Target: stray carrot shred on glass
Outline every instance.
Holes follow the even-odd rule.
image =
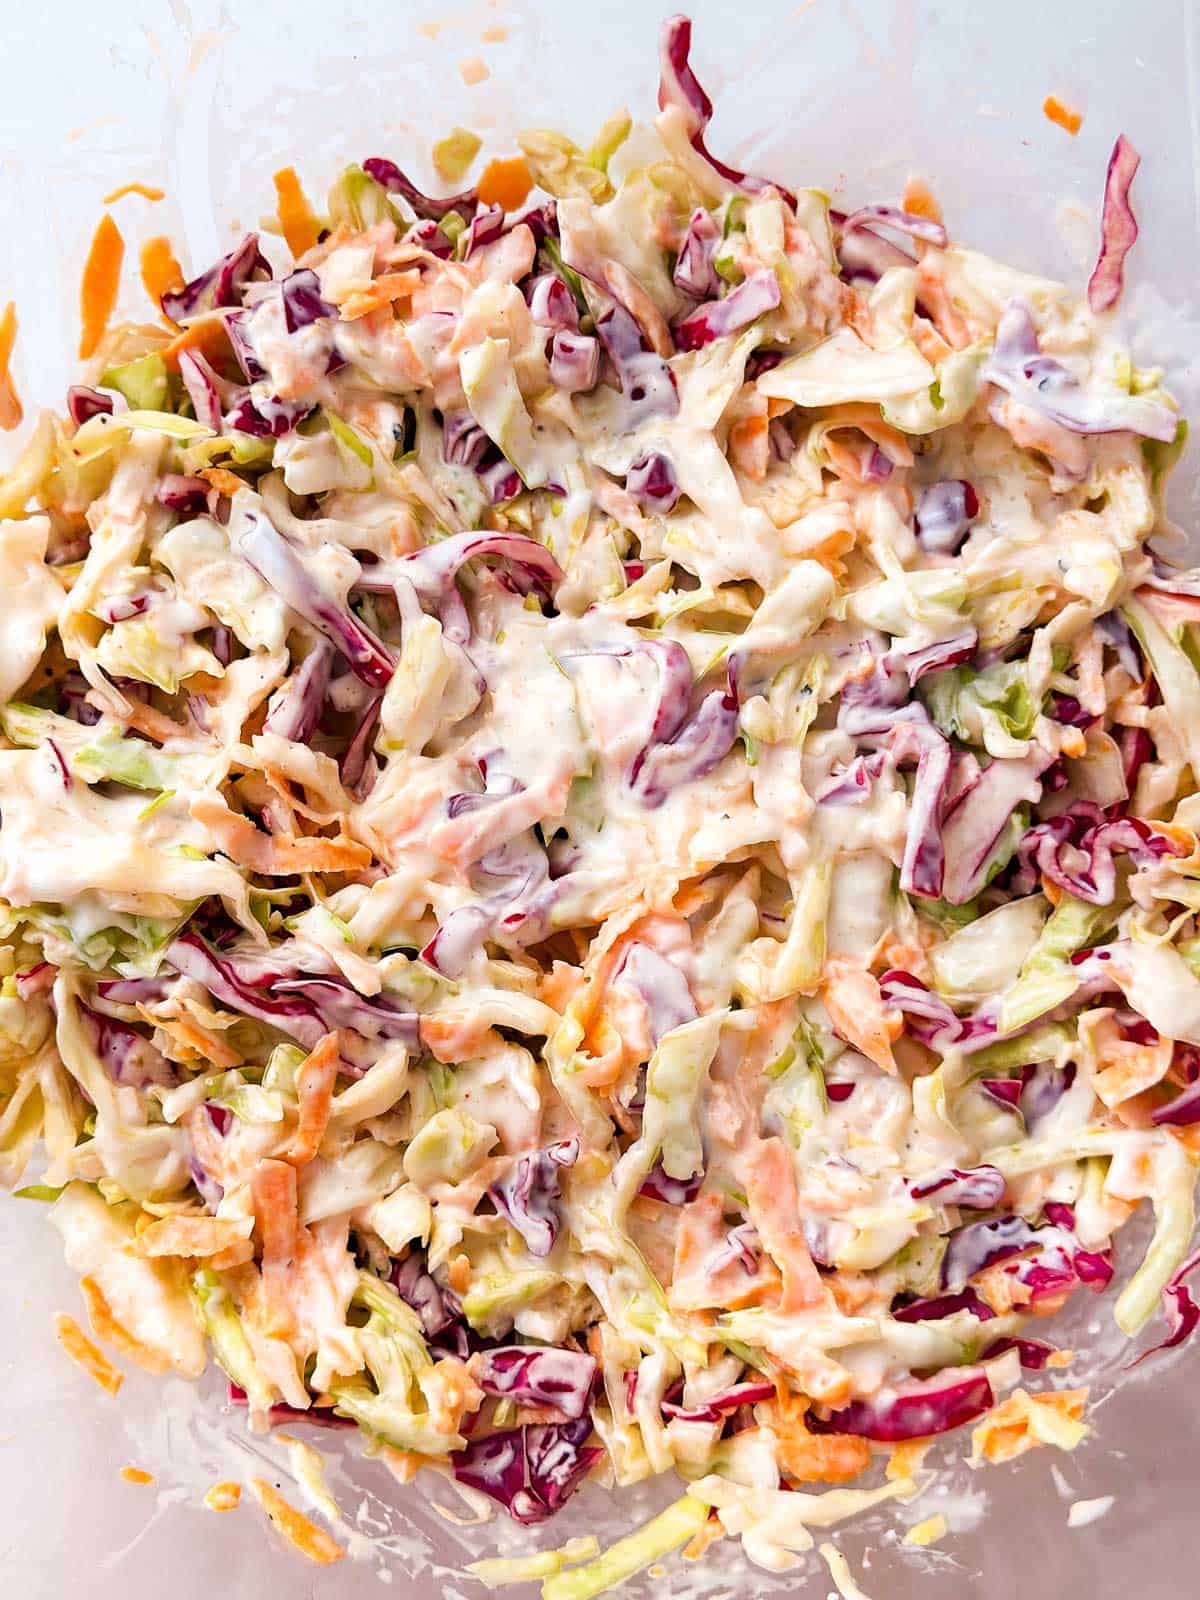
[[[141,1486],[153,1484],[155,1480],[153,1474],[147,1472],[142,1469],[132,1465],[125,1465],[120,1472],[120,1477],[126,1482]]]
[[[207,1508],[216,1512],[226,1512],[236,1509],[240,1502],[242,1490],[237,1482],[226,1480],[213,1484],[204,1496],[204,1503]]]
[[[1077,134],[1082,124],[1083,118],[1081,113],[1063,101],[1056,94],[1048,94],[1043,103],[1043,113],[1049,120],[1062,128],[1069,134],[1073,136]]]
[[[9,431],[19,426],[23,416],[23,408],[15,387],[10,368],[17,332],[17,317],[14,303],[9,301],[0,319],[0,429]]]
[[[157,186],[153,186],[138,182],[131,182],[117,188],[104,197],[104,205],[111,205],[122,198],[132,194],[137,195],[151,202],[161,201],[165,196],[165,191]]]
[[[289,1542],[312,1562],[321,1565],[331,1564],[343,1558],[346,1553],[345,1549],[294,1507],[266,1481],[256,1477],[251,1480],[252,1490],[274,1526]]]
[[[80,359],[86,359],[93,355],[103,336],[116,302],[124,256],[124,240],[112,217],[106,211],[95,231],[84,268],[80,291],[81,335],[78,354]]]
[[[158,305],[163,295],[183,288],[185,281],[183,271],[173,252],[170,242],[165,236],[155,236],[143,244],[140,254],[140,272],[143,284],[151,299]]]
[[[939,203],[927,183],[919,177],[910,177],[903,192],[902,206],[905,211],[938,223],[943,222],[943,214]]]
[[[478,187],[479,200],[486,205],[500,205],[507,213],[516,210],[526,199],[532,187],[532,178],[523,157],[492,160],[482,173]]]
[[[56,1336],[65,1353],[110,1395],[116,1395],[125,1380],[123,1376],[84,1332],[74,1318],[64,1313],[57,1313],[54,1319]]]
[[[294,258],[299,258],[317,243],[321,226],[304,192],[294,167],[286,167],[276,172],[273,179],[277,196],[277,214],[282,233]]]

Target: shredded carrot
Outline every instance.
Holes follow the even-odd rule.
[[[930,1439],[914,1439],[899,1442],[892,1450],[885,1468],[885,1475],[888,1481],[900,1481],[914,1477],[930,1447]]]
[[[925,181],[918,177],[910,177],[904,189],[902,200],[902,208],[911,214],[924,217],[939,224],[943,219],[941,208],[931,189]]]
[[[1052,93],[1046,96],[1042,109],[1046,118],[1060,127],[1073,136],[1077,134],[1082,124],[1083,118],[1081,113]]]
[[[765,478],[769,462],[769,425],[767,416],[763,413],[744,417],[732,425],[729,435],[729,453],[736,467],[756,481],[760,481]]]
[[[391,305],[395,300],[410,297],[419,287],[422,279],[418,270],[410,269],[381,275],[373,281],[369,289],[352,292],[340,302],[339,310],[343,320],[359,320]]]
[[[345,1549],[294,1507],[266,1481],[258,1477],[251,1479],[251,1487],[260,1504],[278,1531],[311,1562],[321,1565],[332,1564],[346,1556]]]
[[[203,468],[198,475],[208,481],[219,494],[226,497],[231,497],[246,486],[244,480],[227,468]]]
[[[103,203],[107,206],[131,194],[139,196],[151,202],[161,201],[165,195],[165,191],[159,187],[145,184],[140,182],[131,182],[117,188],[104,197]]]
[[[486,205],[499,205],[507,212],[515,211],[523,204],[532,187],[533,181],[525,160],[519,157],[492,160],[483,171],[478,186],[479,200]]]
[[[227,1070],[241,1065],[245,1058],[215,1033],[205,1028],[190,1017],[181,1016],[173,1019],[163,1019],[148,1013],[146,1008],[141,1008],[145,1019],[165,1033],[192,1058],[210,1062],[215,1066]]]
[[[278,219],[286,242],[294,258],[299,258],[317,243],[322,228],[304,192],[294,167],[286,167],[276,172],[273,179],[276,191]]]
[[[205,317],[190,324],[166,344],[159,352],[169,366],[177,367],[179,354],[186,350],[192,350],[204,356],[211,364],[218,365],[227,358],[230,349],[224,320],[218,315]]]
[[[155,1482],[154,1475],[132,1465],[125,1465],[120,1472],[120,1477],[126,1482],[141,1486],[149,1485]]]
[[[1073,1450],[1089,1431],[1082,1418],[1089,1391],[1085,1388],[1030,1394],[1018,1388],[1002,1403],[994,1408],[972,1431],[972,1464],[984,1459],[994,1463],[1008,1462],[1042,1444],[1053,1444],[1064,1450]]]
[[[866,1439],[851,1435],[811,1433],[804,1418],[808,1408],[807,1398],[794,1394],[781,1386],[774,1401],[766,1403],[770,1426],[778,1438],[778,1459],[783,1470],[798,1482],[847,1483],[860,1476],[871,1465],[871,1450]]]
[[[93,355],[103,336],[116,302],[124,256],[124,240],[111,216],[106,211],[95,231],[84,268],[80,291],[81,335],[78,353],[81,360]]]
[[[23,409],[15,388],[10,369],[10,365],[18,328],[15,303],[9,302],[0,318],[0,429],[10,431],[20,425],[23,415]]]
[[[203,1498],[204,1505],[209,1509],[216,1512],[226,1512],[235,1509],[241,1501],[241,1486],[233,1481],[225,1480],[212,1485]]]
[[[153,1219],[139,1233],[132,1249],[134,1253],[145,1258],[170,1256],[193,1259],[216,1255],[241,1241],[249,1230],[244,1219],[177,1215]]]
[[[854,961],[840,956],[827,959],[824,971],[823,999],[835,1031],[883,1070],[895,1077],[897,1069],[892,1053],[892,1044],[902,1031],[902,1017],[884,1006],[877,980]]]
[[[448,1265],[447,1277],[451,1287],[456,1294],[463,1295],[468,1291],[471,1281],[471,1260],[465,1253],[459,1253],[451,1259]]]
[[[331,1031],[323,1037],[297,1071],[298,1126],[287,1153],[287,1158],[295,1167],[305,1165],[315,1157],[328,1124],[340,1061],[338,1034]]]
[[[181,289],[185,282],[184,274],[168,239],[164,236],[156,236],[146,241],[140,250],[140,273],[143,284],[152,301],[159,307],[164,294]]]
[[[476,86],[490,77],[490,70],[482,58],[476,56],[462,60],[459,64],[459,73],[464,83],[469,86]]]
[[[685,1560],[694,1561],[702,1557],[711,1545],[725,1536],[725,1530],[718,1517],[711,1515],[700,1529],[684,1547],[681,1553]]]
[[[79,1285],[84,1298],[93,1332],[113,1346],[122,1354],[155,1375],[162,1375],[167,1369],[167,1358],[143,1344],[117,1320],[98,1282],[90,1276],[84,1276]]]
[[[273,1331],[286,1332],[295,1324],[289,1294],[292,1269],[300,1242],[300,1226],[297,1213],[297,1175],[294,1167],[280,1160],[268,1159],[260,1162],[254,1170],[251,1180],[251,1197],[262,1245],[262,1282]]]
[[[56,1336],[65,1353],[102,1388],[111,1395],[117,1394],[125,1380],[123,1376],[84,1332],[74,1318],[64,1313],[57,1313],[54,1319]]]

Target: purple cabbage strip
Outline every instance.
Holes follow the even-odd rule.
[[[561,1222],[559,1206],[561,1169],[575,1165],[580,1152],[579,1140],[572,1138],[518,1157],[507,1175],[489,1190],[493,1202],[521,1236],[532,1254],[539,1257],[546,1257],[553,1248]]]
[[[362,161],[363,170],[389,193],[397,194],[407,203],[418,218],[439,222],[451,211],[458,211],[465,218],[476,209],[478,197],[476,189],[470,189],[456,195],[438,198],[428,196],[422,193],[393,162],[385,158],[372,157]]]
[[[948,866],[942,893],[949,904],[962,905],[973,899],[985,885],[996,847],[1014,811],[1024,802],[1036,800],[1041,794],[1041,776],[1052,763],[1053,757],[1038,745],[1024,758],[1009,760],[993,760],[974,784],[960,793],[942,816],[942,841]]]
[[[843,276],[847,281],[863,280],[876,283],[892,267],[913,268],[916,264],[916,258],[867,226],[861,226],[839,239],[837,253]],[[836,220],[836,214],[830,211],[831,220]]]
[[[71,420],[78,428],[97,415],[113,415],[115,404],[113,396],[97,389],[84,386],[71,386],[67,392],[67,409]]]
[[[725,1418],[745,1405],[752,1405],[773,1399],[776,1394],[775,1384],[762,1380],[747,1380],[734,1385],[728,1390],[717,1394],[693,1407],[689,1407],[670,1401],[663,1401],[662,1412],[668,1419],[682,1422],[715,1424],[723,1422]]]
[[[378,775],[378,769],[371,760],[383,702],[383,693],[379,692],[369,700],[360,713],[358,723],[350,742],[339,763],[339,773],[342,783],[356,798],[361,799],[369,792]]]
[[[491,447],[491,441],[470,411],[465,409],[447,412],[443,418],[442,457],[448,464],[461,467],[476,473],[482,467]]]
[[[695,76],[689,62],[692,27],[690,18],[677,14],[663,23],[660,35],[660,74],[658,101],[661,110],[677,107],[686,119],[687,135],[693,148],[721,178],[748,193],[759,193],[774,188],[794,211],[796,204],[795,195],[777,183],[749,175],[728,165],[712,155],[705,145],[705,133],[713,114],[712,102]]]
[[[972,485],[968,481],[949,479],[928,485],[921,490],[914,510],[914,528],[918,541],[928,553],[957,556],[980,509],[978,497]]]
[[[536,1425],[504,1431],[470,1443],[449,1457],[456,1478],[500,1503],[516,1521],[527,1525],[541,1522],[558,1510],[604,1453],[602,1448],[585,1446],[593,1427],[588,1416],[562,1424]]]
[[[806,1419],[813,1432],[852,1434],[887,1443],[942,1434],[973,1420],[990,1410],[995,1400],[988,1377],[980,1369],[953,1369],[924,1382],[916,1381],[882,1392],[868,1399],[853,1402],[822,1419],[814,1415]]]
[[[907,1180],[909,1191],[914,1199],[936,1198],[938,1205],[954,1205],[981,1210],[990,1209],[999,1204],[1005,1194],[1006,1182],[999,1170],[990,1165],[984,1164],[972,1169],[945,1168],[918,1179]]]
[[[1039,1243],[1039,1230],[1019,1216],[1008,1215],[965,1225],[950,1236],[942,1261],[940,1274],[942,1287],[953,1292],[962,1291],[969,1279],[993,1264],[1018,1254]]]
[[[259,246],[258,235],[250,233],[227,255],[178,291],[170,291],[161,297],[162,310],[167,317],[177,322],[203,311],[241,305],[244,289],[257,272],[270,279],[271,269]]]
[[[294,334],[301,329],[323,318],[338,318],[339,308],[322,300],[318,276],[310,269],[299,269],[281,281],[280,290],[285,326],[288,334]]]
[[[470,259],[476,251],[498,239],[504,232],[505,214],[501,206],[480,208],[472,219],[467,232],[463,260]]]
[[[679,402],[675,377],[668,363],[645,345],[640,327],[630,311],[607,291],[595,291],[601,306],[595,318],[595,330],[616,370],[622,393],[630,405],[630,426],[635,427],[655,417],[669,417],[678,414]]]
[[[1137,868],[1184,852],[1182,846],[1139,819],[1127,817],[1109,821],[1095,803],[1082,801],[1055,817],[1031,827],[1018,846],[1018,857],[1030,873],[1040,873],[1066,892],[1093,905],[1111,905],[1116,892],[1117,873],[1114,854],[1124,853]]]
[[[944,249],[948,241],[946,230],[941,223],[887,204],[875,204],[862,207],[845,218],[841,225],[843,238],[866,225],[887,227]]]
[[[367,1000],[341,980],[300,974],[295,968],[268,967],[231,954],[215,952],[195,933],[184,932],[168,947],[164,959],[174,970],[204,985],[221,1005],[265,1023],[288,1035],[307,1050],[312,1050],[326,1033],[343,1026],[368,1038],[397,1038],[416,1049],[419,1044],[419,1017],[383,994]]]
[[[181,516],[196,516],[205,512],[208,508],[212,487],[204,478],[174,474],[167,474],[160,479],[155,494],[156,500]]]
[[[669,458],[659,452],[652,452],[641,457],[630,467],[626,477],[626,489],[644,509],[666,515],[679,500],[681,492],[674,467]]]
[[[841,806],[861,803],[869,797],[872,784],[881,774],[886,759],[880,751],[868,757],[856,756],[842,771],[831,776],[814,797],[816,803],[824,805]]]
[[[482,1351],[474,1373],[475,1379],[485,1393],[499,1397],[511,1397],[522,1405],[555,1407],[573,1420],[584,1416],[588,1409],[598,1372],[596,1358],[583,1352],[553,1347],[515,1345]]]
[[[184,349],[179,356],[179,369],[180,377],[191,401],[197,422],[219,435],[223,430],[223,417],[222,402],[216,377],[206,360],[195,352]]]
[[[394,1263],[390,1275],[390,1281],[406,1304],[418,1314],[426,1337],[433,1338],[449,1329],[460,1317],[461,1311],[455,1296],[441,1286],[428,1270],[425,1258],[421,1252],[414,1247],[405,1259]]]
[[[176,1072],[173,1066],[146,1037],[128,1024],[90,1007],[78,1000],[78,1008],[93,1049],[114,1083],[142,1088],[150,1084],[170,1084],[176,1082]]]
[[[291,432],[314,408],[312,402],[305,400],[293,402],[282,400],[278,396],[258,394],[248,391],[238,397],[224,417],[225,427],[259,438],[280,438]]]
[[[987,1347],[982,1354],[982,1360],[991,1360],[1013,1350],[1017,1350],[1021,1367],[1030,1370],[1039,1370],[1044,1369],[1050,1357],[1056,1353],[1054,1347],[1042,1341],[1025,1338],[1010,1337],[997,1340]]]
[[[539,590],[551,597],[564,573],[546,547],[523,534],[468,531],[450,536],[409,556],[391,570],[410,581],[421,599],[437,608],[446,636],[456,643],[466,644],[470,637],[470,622],[453,580],[464,563],[488,554],[506,559],[523,593]]]
[[[1179,417],[1170,407],[1139,396],[1105,396],[1102,409],[1090,409],[1087,396],[1076,379],[1057,359],[1042,354],[1030,309],[1026,301],[1015,299],[1008,302],[998,324],[993,352],[981,373],[983,379],[1069,431],[1086,436],[1126,431],[1169,444],[1175,439]]]
[[[1163,1290],[1164,1311],[1168,1324],[1168,1335],[1129,1364],[1131,1369],[1152,1355],[1167,1349],[1175,1348],[1190,1338],[1200,1320],[1200,1311],[1185,1281],[1200,1264],[1200,1249],[1187,1257],[1175,1271]]]
[[[388,650],[349,609],[337,605],[316,585],[284,536],[259,512],[250,512],[236,542],[239,553],[259,575],[294,611],[319,630],[346,658],[353,674],[374,688],[385,688],[394,671],[394,662]]]
[[[266,370],[258,359],[256,350],[248,328],[249,314],[245,309],[226,312],[224,319],[226,331],[236,359],[248,384],[266,379]]]
[[[939,1320],[965,1310],[981,1322],[992,1320],[996,1314],[993,1310],[975,1291],[968,1288],[956,1293],[914,1300],[893,1310],[891,1314],[894,1320],[910,1323]]]
[[[438,259],[450,259],[454,252],[453,243],[441,228],[438,222],[432,219],[425,219],[414,224],[404,236],[402,242],[414,244],[427,251]]]
[[[729,752],[737,736],[738,720],[738,696],[733,682],[725,690],[715,689],[705,697],[697,710],[672,737],[663,742],[649,746],[639,755],[629,781],[630,789],[647,809],[658,809],[677,786],[698,781],[712,771]]]
[[[695,1019],[698,1015],[694,1000],[686,979],[679,967],[651,947],[635,941],[629,948],[612,981],[634,989],[646,1006],[651,1041],[655,1047],[665,1034]]]
[[[1090,309],[1095,313],[1107,312],[1117,304],[1123,290],[1125,258],[1138,237],[1138,226],[1129,201],[1129,192],[1140,163],[1140,156],[1122,133],[1114,145],[1107,168],[1101,220],[1101,245],[1096,265],[1088,281],[1087,294]]]
[[[164,998],[172,986],[172,980],[162,977],[150,978],[136,978],[100,979],[96,986],[97,996],[117,1004],[153,1003]]]
[[[718,338],[737,332],[778,306],[781,299],[779,285],[774,270],[764,269],[753,273],[721,299],[709,301],[675,324],[673,331],[679,349],[683,351],[697,350]]]
[[[915,685],[925,673],[945,670],[969,661],[975,654],[978,644],[978,636],[974,627],[969,627],[960,633],[918,648],[905,651],[893,650],[888,658],[907,673],[910,684]]]
[[[335,651],[327,639],[320,638],[288,681],[271,696],[263,729],[299,744],[308,744],[316,730],[323,710]]]
[[[709,211],[699,207],[691,216],[688,228],[680,247],[673,274],[674,285],[683,293],[695,299],[706,300],[719,293],[720,281],[713,263],[715,246],[720,237],[720,228]]]
[[[686,1179],[676,1179],[668,1176],[659,1160],[652,1168],[640,1186],[639,1194],[672,1206],[688,1204],[698,1196],[703,1183],[704,1173],[697,1173]]]
[[[577,332],[579,327],[579,314],[574,296],[565,281],[555,273],[544,273],[529,281],[526,290],[531,319],[538,326],[549,330]]]
[[[566,393],[588,392],[594,388],[599,378],[600,364],[600,346],[595,337],[561,329],[554,333],[550,347],[549,371],[552,382]]]

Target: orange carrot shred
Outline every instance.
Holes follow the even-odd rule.
[[[1042,110],[1047,119],[1064,129],[1069,134],[1073,136],[1078,133],[1083,121],[1082,114],[1054,94],[1048,94],[1044,100]]]
[[[19,425],[23,416],[23,409],[10,372],[10,364],[17,334],[17,319],[14,302],[9,302],[0,318],[0,429],[10,431]]]
[[[93,355],[103,336],[116,303],[124,254],[124,240],[112,217],[106,211],[95,231],[83,272],[80,297],[81,319],[81,335],[78,353],[81,360]]]
[[[294,168],[286,167],[276,172],[273,179],[277,196],[278,219],[285,239],[294,258],[299,258],[316,244],[322,227],[304,192]]]
[[[481,175],[478,191],[480,201],[487,205],[500,205],[507,213],[516,210],[526,199],[532,187],[532,177],[522,156],[505,159],[496,159],[490,162]]]
[[[135,1485],[142,1486],[153,1484],[155,1480],[153,1475],[145,1470],[132,1465],[125,1465],[120,1472],[120,1476],[124,1481]]]
[[[161,201],[165,195],[165,191],[157,186],[152,186],[137,181],[120,186],[104,197],[104,205],[111,205],[122,198],[132,194],[137,195],[151,202]]]
[[[103,1353],[84,1333],[75,1319],[64,1313],[58,1313],[54,1320],[56,1334],[60,1344],[67,1355],[86,1372],[110,1395],[115,1395],[121,1388],[124,1378]]]
[[[908,180],[903,193],[902,206],[905,211],[939,223],[943,221],[941,207],[931,189],[922,178],[913,177]]]
[[[183,288],[185,281],[183,271],[174,254],[169,240],[163,236],[157,236],[146,241],[140,252],[140,269],[142,281],[151,299],[159,305],[164,294]]]
[[[265,1480],[256,1477],[251,1480],[251,1487],[256,1497],[273,1524],[284,1537],[309,1560],[316,1564],[325,1565],[334,1563],[344,1557],[346,1550],[295,1508]]]

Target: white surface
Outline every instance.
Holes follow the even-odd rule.
[[[550,123],[585,138],[618,103],[648,116],[655,87],[656,16],[640,0],[430,5],[229,0],[109,0],[20,6],[11,0],[5,13],[5,91],[0,104],[0,300],[16,296],[23,321],[17,368],[25,397],[57,402],[72,370],[78,268],[105,191],[135,178],[169,189],[163,205],[125,198],[115,209],[130,246],[128,311],[144,315],[132,263],[140,237],[168,231],[193,271],[205,266],[237,225],[250,226],[272,205],[271,171],[293,160],[313,194],[348,160],[386,153],[426,178],[428,144],[456,122],[477,128],[500,154],[518,127]],[[1199,245],[1195,0],[858,0],[742,0],[735,6],[695,0],[697,66],[718,107],[713,148],[795,183],[814,183],[855,200],[895,199],[909,171],[932,180],[956,235],[1029,268],[1083,281],[1094,245],[1094,211],[1112,138],[1123,128],[1145,157],[1134,195],[1144,234],[1130,262],[1128,308],[1140,361],[1159,361],[1195,415],[1200,326],[1192,299]],[[52,1344],[50,1314],[79,1300],[38,1205],[0,1202],[0,1246],[5,1264],[0,1348],[5,1414],[0,1436],[0,1574],[20,1600],[211,1600],[275,1592],[342,1597],[403,1593],[406,1600],[483,1591],[416,1568],[420,1544],[403,1532],[407,1515],[433,1525],[426,1478],[402,1492],[376,1470],[355,1477],[396,1506],[392,1585],[382,1586],[380,1556],[320,1572],[279,1551],[253,1504],[223,1518],[199,1509],[199,1493],[224,1467],[248,1476],[244,1439],[228,1440],[215,1385],[198,1398],[134,1377],[116,1402],[106,1401]],[[1061,1462],[1056,1486],[1046,1454],[956,1484],[950,1499],[926,1498],[904,1515],[912,1523],[942,1509],[961,1532],[925,1553],[867,1533],[838,1538],[854,1559],[877,1543],[859,1577],[874,1600],[1042,1599],[1136,1591],[1141,1600],[1179,1600],[1192,1592],[1199,1545],[1186,1464],[1200,1441],[1187,1357],[1125,1387],[1096,1416],[1100,1438]],[[537,1541],[548,1545],[612,1517],[610,1500],[591,1489]],[[1075,141],[1040,116],[1050,90],[1087,112]],[[1069,1502],[1115,1492],[1114,1509],[1088,1529],[1067,1530]],[[688,1575],[677,1566],[622,1593],[684,1594]],[[782,1587],[821,1596],[830,1582],[815,1560]],[[153,1488],[126,1486],[117,1475],[127,1461],[161,1474]],[[456,64],[479,54],[493,77],[468,89]],[[773,1592],[770,1577],[754,1570],[737,1585],[740,1596]],[[506,27],[504,42],[483,42],[484,29]]]

